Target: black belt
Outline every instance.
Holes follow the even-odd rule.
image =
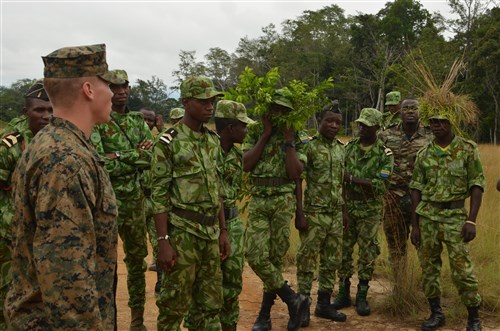
[[[464,208],[465,204],[465,200],[454,200],[456,201],[438,202],[429,202],[431,205],[437,208],[442,209],[457,209]]]
[[[224,208],[224,210],[225,220],[227,221],[237,217],[238,215],[238,208],[236,207],[232,207],[234,208]]]
[[[259,177],[256,177],[252,178],[252,181],[255,186],[267,186],[274,187],[294,183],[291,179],[279,177],[263,177],[265,178]]]
[[[173,207],[172,212],[178,216],[184,218],[188,219],[195,222],[205,226],[213,226],[218,223],[218,217],[216,216],[211,216],[202,214],[195,212],[182,209],[175,207]]]

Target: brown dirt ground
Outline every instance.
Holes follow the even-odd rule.
[[[336,330],[365,330],[369,331],[398,330],[404,331],[415,330],[420,330],[420,323],[412,324],[395,321],[373,309],[371,315],[367,317],[361,317],[357,315],[353,307],[342,310],[347,316],[345,324],[322,319],[311,316],[311,321],[309,327],[303,329],[311,331]],[[250,331],[259,310],[262,292],[262,283],[247,264],[244,271],[243,291],[240,297],[240,319],[237,330]],[[120,240],[118,254],[118,289],[117,298],[118,320],[118,330],[127,331],[130,321],[130,310],[127,305],[128,296],[126,284],[126,270],[123,260],[123,252]],[[154,287],[156,280],[156,272],[146,271],[146,293],[145,324],[149,331],[156,330],[156,320],[158,313],[158,309],[155,304]],[[273,330],[279,331],[286,330],[288,315],[286,305],[278,299],[273,307],[271,315],[272,316]],[[383,299],[388,287],[387,281],[381,280],[374,280],[370,284],[369,302],[374,303]],[[483,318],[483,330],[500,330],[500,324],[498,320],[488,320]],[[284,275],[292,287],[295,287],[295,269],[291,267],[286,270]],[[457,325],[440,329],[440,331],[463,330],[465,326]],[[316,288],[313,288],[311,311],[314,311],[316,299]],[[355,282],[353,281],[351,293],[355,292]],[[422,312],[421,319],[426,317],[427,312]],[[151,255],[145,260],[151,262]]]

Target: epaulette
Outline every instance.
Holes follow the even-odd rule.
[[[221,138],[220,137],[216,131],[214,130],[212,130],[208,128],[206,128],[208,133],[209,133],[216,136],[217,138]]]
[[[170,144],[171,142],[175,137],[178,133],[174,128],[168,128],[165,133],[161,134],[159,140],[165,144]]]
[[[384,147],[384,151],[385,155],[389,156],[393,154],[392,150],[389,148],[385,146]]]
[[[341,145],[345,145],[341,140],[337,139],[335,140]]]
[[[18,132],[12,132],[14,133],[9,133],[5,136],[2,138],[2,142],[9,148],[17,144],[23,140],[23,136]]]

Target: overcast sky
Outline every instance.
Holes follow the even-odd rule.
[[[253,38],[262,35],[261,28],[273,22],[279,30],[284,20],[297,18],[304,10],[316,10],[334,3],[344,9],[347,16],[359,13],[377,13],[387,1],[185,1],[42,1],[0,0],[1,30],[1,58],[0,85],[7,86],[21,78],[40,78],[44,75],[41,57],[61,47],[105,43],[107,47],[107,58],[110,69],[124,69],[128,72],[130,81],[134,82],[139,78],[147,81],[154,75],[160,78],[169,86],[173,85],[172,71],[178,68],[180,50],[195,51],[201,61],[210,47],[219,47],[231,53],[235,51],[240,39],[246,36]],[[438,11],[445,16],[449,16],[449,8],[445,1],[420,1],[429,12]]]

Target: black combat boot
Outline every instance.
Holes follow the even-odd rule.
[[[156,272],[157,274],[157,281],[155,285],[155,296],[158,296],[160,292],[161,288],[162,278],[162,269],[160,268],[158,268]]]
[[[301,325],[302,320],[307,308],[310,303],[310,298],[304,295],[296,293],[289,287],[287,283],[284,283],[282,287],[276,291],[277,295],[286,303],[288,307],[289,317],[287,328],[288,331],[295,331],[299,329]]]
[[[346,315],[340,312],[338,312],[330,302],[331,295],[332,291],[324,291],[318,290],[318,298],[317,303],[314,314],[317,317],[324,318],[339,322],[346,322]]]
[[[366,316],[370,315],[371,311],[367,301],[367,293],[369,288],[367,280],[362,283],[358,284],[358,288],[357,292],[355,305],[356,307],[356,312],[361,316]]]
[[[428,299],[429,305],[431,312],[430,317],[423,322],[422,327],[422,331],[433,331],[440,327],[445,325],[445,317],[442,311],[440,304],[440,297]]]
[[[482,331],[481,322],[479,318],[479,306],[475,306],[477,307],[467,307],[468,313],[468,318],[467,322],[466,331]]]
[[[304,294],[302,294],[308,298],[308,302],[307,307],[301,321],[301,327],[308,327],[310,322],[310,305],[311,301],[310,294],[308,293]]]
[[[333,307],[336,309],[340,309],[351,306],[350,289],[351,281],[347,278],[345,279],[340,279],[339,282],[339,290],[337,295],[333,303]]]
[[[270,314],[271,308],[276,298],[276,294],[269,292],[264,292],[260,311],[258,316],[252,328],[252,331],[267,331],[272,329]]]

